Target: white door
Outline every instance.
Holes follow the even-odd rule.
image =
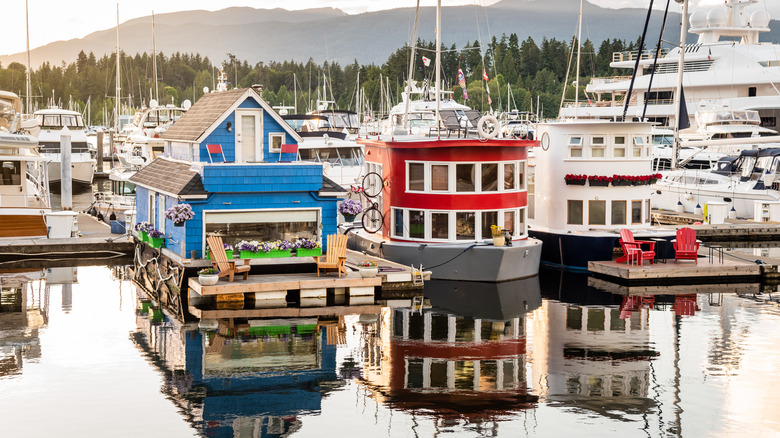
[[[262,145],[262,135],[261,110],[236,110],[235,118],[236,122],[235,143],[236,141],[236,162],[259,162],[263,161]]]

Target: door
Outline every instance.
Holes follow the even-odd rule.
[[[259,162],[263,161],[262,145],[262,137],[261,110],[236,110],[235,116],[236,124],[235,140],[236,144],[236,162]]]

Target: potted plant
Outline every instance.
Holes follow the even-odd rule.
[[[142,242],[148,241],[148,231],[152,228],[150,223],[146,221],[143,221],[136,224],[134,228],[138,232],[139,238]]]
[[[595,175],[589,175],[588,179],[590,186],[608,186],[612,180],[613,178],[611,177]]]
[[[587,181],[587,176],[585,175],[572,174],[568,174],[564,177],[567,185],[585,185]]]
[[[216,285],[219,279],[218,272],[215,268],[205,268],[198,271],[199,283],[205,286],[209,286]]]
[[[317,257],[322,255],[322,249],[320,243],[311,240],[306,238],[301,238],[296,240],[295,244],[296,252],[296,257]]]
[[[347,199],[338,206],[338,212],[342,214],[347,222],[353,222],[357,214],[361,213],[363,210],[362,204],[359,202],[351,199]]]
[[[166,210],[165,215],[166,218],[172,220],[174,224],[174,226],[179,227],[183,226],[186,221],[194,218],[194,213],[190,204],[184,204],[177,204]]]
[[[627,186],[632,185],[632,181],[630,176],[624,175],[613,175],[612,180],[612,184],[615,186]]]
[[[360,275],[362,278],[366,278],[375,277],[378,273],[378,267],[375,262],[369,260],[365,260],[358,265]]]
[[[153,230],[148,231],[149,243],[152,248],[161,248],[164,244],[165,239],[164,234],[160,231],[156,229],[151,229]]]
[[[503,247],[506,241],[503,235],[503,230],[500,226],[496,225],[491,225],[491,233],[493,241],[494,246],[499,247]]]

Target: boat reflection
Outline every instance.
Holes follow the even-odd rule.
[[[0,271],[0,378],[21,373],[25,361],[41,359],[41,347],[39,339],[39,331],[48,324],[49,312],[49,290],[44,281],[46,274],[44,270],[27,271],[23,270]]]

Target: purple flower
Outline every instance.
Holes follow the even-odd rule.
[[[272,249],[275,249],[275,243],[271,242],[262,242],[259,246],[259,251],[261,251],[265,253],[269,253]]]
[[[178,223],[184,222],[193,218],[194,218],[194,212],[192,211],[192,207],[188,204],[178,204],[166,210],[165,215],[166,218]]]
[[[156,229],[151,229],[153,230],[148,231],[148,235],[151,237],[155,238],[159,238],[164,236],[164,234],[160,231]]]
[[[359,202],[351,199],[347,199],[339,205],[338,210],[341,214],[346,215],[356,215],[362,212],[363,210],[362,204]]]
[[[319,244],[316,242],[306,238],[300,238],[295,242],[295,246],[296,248],[307,249],[313,249],[319,247]]]
[[[292,243],[286,240],[282,240],[281,242],[277,242],[276,249],[283,250],[290,250],[294,247]]]

